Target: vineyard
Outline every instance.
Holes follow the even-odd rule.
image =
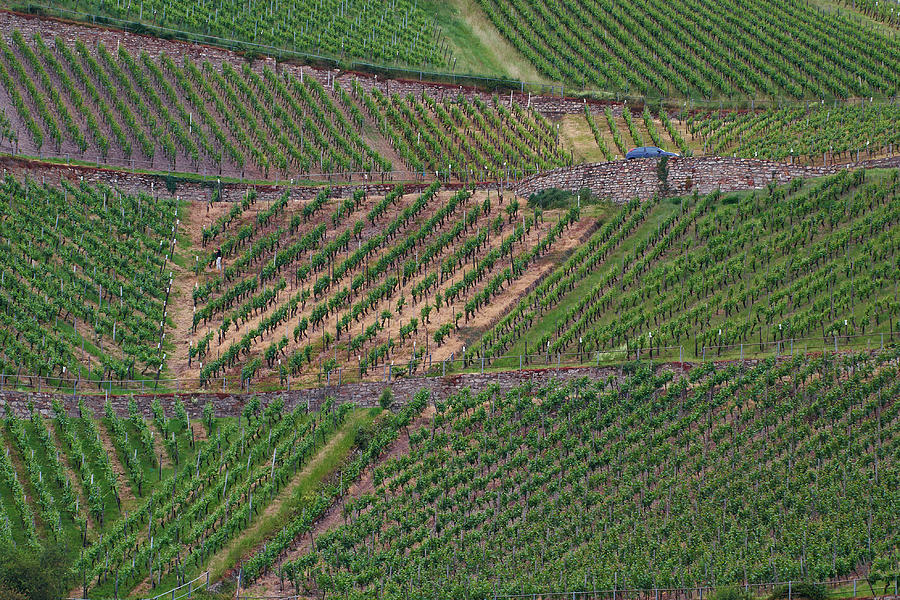
[[[357,83],[353,89],[385,138],[389,140],[408,168],[414,171],[435,172],[438,177],[446,179],[504,180],[572,164],[572,156],[560,147],[558,137],[551,123],[538,112],[529,110],[516,103],[503,104],[495,94],[490,104],[476,97],[471,102],[464,95],[438,100],[423,92],[420,97],[409,94],[404,97],[395,94],[389,97],[376,88],[367,95]]]
[[[738,156],[783,160],[795,157],[816,160],[827,156],[830,162],[857,160],[857,151],[862,151],[865,158],[871,152],[888,154],[900,150],[900,106],[893,104],[864,102],[860,104],[816,104],[758,111],[721,113],[711,112],[697,112],[685,120],[692,136],[701,140],[705,154],[722,155],[734,154]]]
[[[361,179],[397,170],[407,172],[406,178],[496,179],[572,164],[571,154],[563,151],[551,122],[520,104],[452,96],[436,99],[424,91],[418,96],[386,95],[377,88],[367,91],[355,80],[346,90],[333,79],[326,85],[302,70],[239,62],[181,59],[165,54],[132,53],[123,45],[114,50],[99,42],[92,44],[26,37],[14,29],[8,42],[0,39],[0,80],[8,112],[0,122],[0,135],[16,153],[130,168],[269,179],[341,177]]]
[[[863,564],[880,565],[871,580],[892,583],[898,560],[898,444],[900,440],[900,381],[896,353],[879,356],[857,355],[764,360],[755,365],[703,366],[676,380],[668,369],[653,370],[648,363],[631,363],[620,376],[533,388],[527,385],[504,393],[494,384],[438,402],[432,422],[410,434],[410,453],[378,465],[373,475],[374,491],[344,501],[341,523],[315,536],[315,544],[276,563],[260,578],[256,569],[243,571],[252,592],[300,593],[307,597],[426,598],[485,598],[508,594],[670,587],[792,580],[820,580],[847,574]]]
[[[628,203],[536,288],[529,293],[475,344],[471,345],[469,358],[567,352],[626,355],[640,348],[682,347],[686,356],[702,358],[707,347],[735,352],[740,345],[752,346],[772,342],[790,343],[790,339],[884,332],[893,340],[900,315],[898,244],[900,232],[899,175],[895,170],[884,173],[848,172],[806,183],[798,179],[782,189],[771,185],[765,192],[726,195],[716,192],[709,195]],[[512,366],[501,360],[496,365]]]
[[[469,191],[448,192],[435,182],[420,193],[406,194],[400,185],[382,198],[367,198],[362,190],[344,199],[329,200],[326,189],[308,203],[289,202],[287,194],[263,206],[252,193],[219,216],[200,217],[206,225],[197,240],[203,251],[195,259],[191,331],[185,332],[186,364],[172,365],[175,371],[198,372],[202,385],[225,377],[246,382],[276,378],[284,386],[291,376],[295,381],[320,382],[341,367],[341,380],[379,375],[390,367],[394,376],[422,372],[431,362],[459,352],[465,344],[464,332],[494,317],[509,297],[550,269],[559,248],[570,249],[590,224],[580,221],[578,208],[532,211],[511,196]]]
[[[254,70],[248,64],[198,62],[161,54],[152,58],[145,51],[134,55],[121,45],[116,51],[98,43],[90,46],[77,39],[71,46],[58,37],[54,40],[27,39],[15,29],[8,44],[1,40],[0,78],[17,119],[17,151],[27,154],[70,158],[119,166],[259,177],[299,175],[305,173],[381,172],[391,170],[393,164],[362,138],[363,123],[358,111],[346,114],[335,91],[326,90],[316,78],[274,72],[269,66]]]
[[[898,0],[564,0],[224,0],[54,0],[38,4],[8,0],[0,11],[0,599],[345,600],[821,600],[897,596],[900,564],[900,58]],[[625,161],[631,149],[652,145],[679,156]]]
[[[203,420],[190,421],[183,405],[177,401],[169,416],[155,400],[146,419],[132,399],[127,417],[117,415],[108,402],[103,415],[94,415],[81,403],[73,416],[56,403],[50,419],[34,413],[27,420],[7,414],[4,423],[0,461],[0,543],[29,547],[65,541],[72,550],[71,585],[90,592],[91,597],[110,597],[136,588],[144,590],[166,589],[205,569],[212,558],[221,561],[236,537],[272,520],[266,508],[274,502],[283,503],[293,489],[302,484],[315,493],[314,500],[279,535],[299,535],[397,435],[398,429],[424,408],[425,395],[396,415],[375,418],[377,412],[326,403],[319,412],[308,413],[305,406],[287,412],[280,401],[262,408],[257,400],[247,404],[242,419],[215,418],[212,404],[205,407]],[[361,429],[369,431],[365,447],[358,447],[356,437]],[[337,481],[331,482],[337,468],[341,470]]]
[[[693,0],[666,2],[656,0],[543,2],[536,0],[477,0],[495,27],[523,56],[548,78],[581,87],[624,91],[645,96],[719,98],[747,97],[840,98],[897,94],[900,82],[900,50],[894,40],[879,29],[865,26],[840,13],[824,11],[801,0],[782,2],[770,0],[749,5],[733,1],[709,4]]]
[[[2,484],[0,496],[0,520],[5,526],[0,533],[0,541],[33,548],[45,543],[65,542],[74,549],[97,542],[103,535],[107,535],[138,501],[156,494],[180,466],[192,464],[197,451],[194,434],[183,406],[178,403],[171,417],[167,417],[157,403],[153,405],[153,423],[148,423],[132,400],[128,417],[119,417],[107,406],[105,414],[95,415],[80,402],[76,417],[67,414],[58,403],[54,404],[52,418],[46,419],[34,411],[27,420],[6,414],[3,430]]]
[[[686,156],[702,154],[700,146],[690,137],[687,122],[682,113],[673,113],[662,107],[654,111],[646,104],[640,113],[633,112],[627,103],[620,106],[606,107],[599,113],[594,111],[586,103],[582,115],[566,115],[560,119],[561,135],[567,138],[563,145],[571,147],[572,152],[584,157],[586,162],[596,162],[622,160],[629,150],[636,147],[651,145]]]
[[[0,373],[8,375],[19,373],[60,378],[77,378],[89,385],[93,379],[157,377],[164,368],[171,344],[165,333],[172,323],[169,311],[173,279],[174,250],[185,210],[174,198],[123,194],[111,187],[66,184],[56,187],[7,176],[0,185]]]
[[[359,58],[383,64],[403,64],[446,68],[452,62],[449,49],[433,19],[413,0],[305,0],[284,5],[276,0],[244,3],[236,2],[144,0],[140,2],[113,2],[109,0],[55,0],[47,4],[81,12],[82,20],[89,15],[99,15],[125,21],[143,23],[167,29],[264,46],[269,46],[268,50],[286,49],[338,58]]]
[[[870,18],[895,27],[900,27],[900,3],[889,0],[880,2],[877,0],[842,0],[842,4],[860,12]]]

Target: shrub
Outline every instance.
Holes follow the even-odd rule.
[[[528,200],[528,206],[532,208],[550,209],[557,208],[564,208],[571,205],[574,193],[558,188],[548,188],[531,194]]]
[[[669,186],[668,179],[669,175],[668,160],[668,156],[664,156],[658,160],[657,167],[657,176],[659,180],[661,192],[665,195],[669,193]]]
[[[0,597],[5,599],[56,600],[67,595],[67,566],[63,548],[49,545],[37,551],[24,548],[0,552]]]
[[[391,388],[386,387],[381,394],[379,398],[379,404],[382,409],[388,410],[392,407],[393,403],[393,394]]]
[[[176,194],[177,188],[177,179],[171,175],[167,175],[164,180],[165,186],[168,192],[172,195]]]

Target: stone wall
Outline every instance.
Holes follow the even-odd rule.
[[[832,174],[844,168],[900,167],[900,156],[845,165],[811,166],[794,165],[787,163],[728,157],[675,157],[668,160],[669,172],[668,181],[671,195],[680,195],[695,192],[705,194],[715,190],[730,191],[762,189],[770,182],[786,183],[795,178],[809,178]],[[638,159],[586,164],[557,169],[526,178],[514,185],[513,189],[518,195],[526,197],[537,191],[553,187],[574,191],[586,187],[599,197],[622,203],[635,197],[646,199],[659,192],[660,184],[657,173],[657,159]]]
[[[77,186],[82,181],[92,184],[102,183],[132,194],[143,193],[169,196],[165,176],[130,172],[101,167],[87,167],[29,160],[0,155],[0,168],[3,176],[10,172],[19,177],[29,177],[44,183],[57,184],[64,179]],[[222,184],[221,201],[239,201],[250,188],[255,189],[260,201],[273,201],[289,190],[291,200],[311,200],[326,186],[301,186],[236,183]],[[363,189],[371,196],[385,196],[397,184],[388,182],[363,184],[336,183],[330,186],[331,197],[349,197],[358,189]],[[212,182],[207,183],[177,181],[175,195],[191,201],[206,202],[211,198],[216,184]],[[431,183],[404,183],[405,193],[420,193]],[[496,190],[499,184],[493,182],[478,182],[471,185],[480,190]],[[443,189],[460,189],[464,184],[456,182],[443,184]]]
[[[386,387],[391,387],[396,405],[402,405],[422,389],[431,390],[433,400],[441,400],[466,388],[478,390],[489,384],[498,384],[503,392],[528,382],[540,387],[555,379],[563,381],[584,376],[599,379],[621,375],[621,367],[576,367],[556,369],[531,369],[480,374],[463,374],[431,378],[398,379],[392,382],[364,382],[312,389],[254,393],[264,406],[279,398],[283,400],[287,409],[304,406],[316,410],[327,397],[334,397],[338,403],[352,403],[362,407],[377,406],[379,396]],[[192,418],[200,418],[205,404],[210,401],[215,408],[217,416],[238,416],[251,395],[219,393],[97,395],[74,396],[70,394],[2,391],[0,395],[0,414],[8,406],[14,414],[24,417],[29,415],[29,403],[44,416],[52,416],[52,401],[57,400],[73,415],[77,414],[79,399],[98,416],[103,414],[107,399],[118,414],[127,417],[129,401],[133,398],[147,418],[151,417],[150,408],[153,399],[157,398],[167,414],[171,414],[176,398],[180,399]],[[690,367],[681,363],[670,363],[663,367],[683,375]]]
[[[79,38],[87,44],[101,42],[109,48],[115,48],[121,44],[132,54],[146,52],[153,57],[165,53],[179,61],[184,55],[196,62],[208,61],[217,66],[223,62],[242,63],[247,60],[237,53],[217,47],[119,31],[101,26],[91,26],[31,15],[0,11],[0,30],[7,39],[14,29],[19,29],[28,40],[37,32],[44,38],[59,37],[71,45]],[[278,71],[285,70],[296,76],[313,76],[326,86],[333,79],[348,90],[355,80],[366,90],[377,87],[386,93],[421,94],[423,90],[435,97],[442,98],[461,94],[471,100],[476,97],[488,102],[494,94],[473,87],[404,79],[389,79],[366,73],[319,68],[287,62],[277,62],[273,57],[261,57],[256,55],[251,66],[260,72],[265,66]],[[499,93],[506,103],[512,101],[531,106],[546,115],[584,112],[585,100],[559,95],[540,95],[527,92]],[[621,113],[622,102],[587,100],[592,112],[602,113],[604,106],[613,106],[617,115]],[[642,104],[635,104],[633,110],[643,110]]]

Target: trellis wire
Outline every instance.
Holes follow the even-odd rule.
[[[611,366],[632,360],[648,360],[679,363],[699,363],[781,357],[812,353],[833,354],[855,350],[879,351],[894,345],[894,336],[900,332],[881,332],[869,334],[801,338],[699,347],[695,358],[685,345],[654,347],[640,346],[603,350],[486,356],[471,353],[455,354],[441,361],[429,354],[413,359],[369,367],[365,375],[360,375],[358,367],[351,364],[312,374],[316,379],[315,385],[296,385],[297,378],[289,377],[277,387],[265,382],[255,386],[241,380],[239,376],[210,378],[204,381],[199,378],[115,379],[91,380],[23,374],[0,373],[0,391],[55,391],[76,396],[94,396],[113,393],[186,393],[193,392],[244,393],[309,389],[328,389],[359,382],[390,383],[398,379],[410,380],[439,378],[452,374],[564,369]]]
[[[493,594],[482,598],[482,600],[542,600],[552,598],[579,600],[626,600],[630,598],[638,598],[644,600],[666,600],[702,598],[715,590],[730,586],[700,586],[696,587],[631,589],[617,589],[558,592],[544,592],[513,594]],[[791,599],[793,585],[801,582],[790,580],[789,581],[752,584],[735,584],[735,586],[756,594],[782,586],[787,586],[789,600]],[[813,583],[813,585],[826,587],[826,595],[844,586],[852,585],[854,595],[859,582],[868,582],[864,579],[845,579]],[[278,596],[274,595],[239,595],[236,600],[299,600],[309,595]],[[893,582],[893,594],[897,596],[898,582],[896,577]],[[837,597],[845,597],[841,594]]]
[[[184,598],[193,598],[193,593],[209,587],[210,581],[210,575],[208,571],[199,575],[195,578],[172,589],[154,596],[138,599],[141,600],[180,600]],[[64,600],[87,600],[80,598],[67,598]],[[197,584],[198,580],[201,583]]]

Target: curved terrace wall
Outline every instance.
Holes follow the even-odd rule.
[[[833,174],[844,168],[900,167],[900,155],[890,158],[854,163],[846,165],[806,166],[752,159],[724,157],[679,157],[668,159],[670,195],[681,195],[696,192],[702,195],[718,189],[726,192],[744,190],[762,189],[770,182],[785,183],[795,178],[809,178]],[[573,191],[586,187],[599,197],[622,203],[636,197],[645,199],[660,191],[656,159],[637,159],[598,163],[592,163],[556,169],[525,178],[511,188],[518,194],[526,197],[535,192],[552,187]]]

